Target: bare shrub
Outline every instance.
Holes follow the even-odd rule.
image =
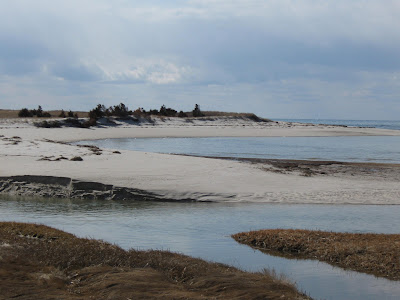
[[[35,121],[34,126],[42,128],[59,128],[61,127],[61,123],[58,121],[49,121],[45,120],[40,122],[36,122]]]

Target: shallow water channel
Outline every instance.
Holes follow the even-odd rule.
[[[78,144],[89,144],[105,148],[164,153],[185,154],[201,156],[234,157],[280,159],[325,160],[359,162],[400,163],[400,136],[340,136],[336,137],[218,137],[196,138],[128,138],[95,140],[78,142]]]
[[[251,271],[260,271],[264,268],[274,269],[278,274],[282,273],[292,281],[296,282],[299,289],[304,291],[315,299],[400,299],[400,282],[391,281],[355,272],[342,270],[320,262],[307,260],[293,260],[267,255],[235,242],[229,235],[238,232],[270,228],[293,228],[356,232],[399,233],[400,225],[400,206],[318,205],[295,205],[244,203],[180,203],[92,201],[49,199],[27,199],[2,197],[0,201],[0,220],[42,223],[84,237],[90,237],[115,243],[126,249],[160,249],[178,252],[212,261],[221,262]]]

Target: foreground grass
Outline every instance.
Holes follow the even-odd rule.
[[[289,257],[315,259],[340,267],[370,274],[395,280],[400,280],[400,234],[364,234],[342,233],[302,230],[271,229],[273,230],[263,230],[239,233],[232,236],[236,241],[265,251],[272,254],[281,254]]]
[[[0,228],[0,298],[37,299],[168,299],[306,299],[290,284],[279,280],[267,274],[256,273],[247,273],[225,265],[207,262],[179,254],[162,251],[126,251],[114,245],[95,240],[78,238],[73,235],[42,225],[2,222]]]

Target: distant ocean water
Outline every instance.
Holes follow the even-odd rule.
[[[338,125],[342,125],[356,127],[368,127],[386,129],[400,130],[400,120],[349,120],[327,119],[272,119],[278,121],[293,122],[306,123],[317,124]]]

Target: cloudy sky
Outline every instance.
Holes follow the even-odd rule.
[[[88,110],[100,102],[107,106],[124,102],[130,108],[158,108],[163,104],[177,109],[191,110],[197,102],[203,110],[215,110],[253,112],[263,117],[280,118],[400,119],[400,1],[396,0],[301,0],[171,0],[165,1],[107,0],[1,0],[0,19],[0,108],[33,108],[40,104],[46,109]]]

